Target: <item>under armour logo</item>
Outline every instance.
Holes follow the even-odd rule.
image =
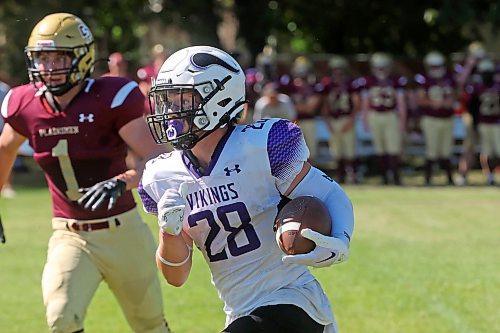
[[[241,132],[246,132],[246,130],[250,129],[254,129],[258,130],[262,129],[267,121],[269,121],[269,119],[262,119],[258,121],[257,122],[246,125]]]
[[[235,164],[235,167],[231,169],[230,169],[227,167],[224,168],[225,173],[226,171],[226,176],[230,176],[233,171],[237,172],[235,173],[240,173],[241,171],[240,167],[239,169],[239,164]]]
[[[79,122],[82,123],[86,121],[90,122],[90,123],[94,122],[94,114],[90,114],[86,115],[82,113],[80,114],[79,115]]]

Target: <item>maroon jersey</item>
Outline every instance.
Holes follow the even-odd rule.
[[[494,84],[490,86],[480,83],[472,85],[466,87],[466,91],[471,94],[472,98],[477,98],[478,102],[478,123],[500,124],[500,82]]]
[[[419,74],[415,76],[415,80],[418,86],[423,89],[430,100],[443,100],[453,95],[457,85],[455,79],[451,75],[447,75],[443,77],[438,79],[430,77],[426,75]],[[444,107],[435,109],[428,107],[424,107],[419,110],[424,115],[440,118],[447,118],[453,116],[454,110],[452,107],[448,108]]]
[[[322,80],[322,84],[324,84],[325,88],[326,99],[329,113],[333,118],[337,118],[351,115],[353,111],[353,105],[351,97],[354,92],[358,91],[355,81],[351,79],[347,79],[340,83],[337,83],[329,79],[324,79],[326,80]]]
[[[380,80],[373,76],[370,76],[358,79],[358,84],[363,95],[368,95],[369,103],[369,109],[378,112],[386,112],[395,111],[397,107],[397,94],[403,92],[407,84],[407,79],[402,76],[391,76],[383,80]]]
[[[296,107],[297,112],[297,120],[314,119],[316,115],[315,113],[308,113],[300,112],[301,108],[296,106],[298,106],[302,104],[306,104],[309,98],[318,93],[322,93],[322,85],[312,85],[306,82],[304,79],[298,78],[293,79],[287,75],[283,75],[280,79],[280,87],[279,91],[289,96]]]
[[[115,207],[108,211],[106,205],[93,212],[86,210],[75,201],[79,198],[78,187],[88,187],[124,172],[128,169],[125,162],[127,146],[118,133],[121,127],[134,119],[142,117],[144,110],[144,97],[138,88],[136,83],[120,77],[105,77],[86,80],[84,88],[71,102],[63,112],[54,112],[49,106],[41,90],[37,90],[30,84],[14,88],[4,101],[2,107],[2,114],[7,122],[19,133],[27,138],[34,151],[34,158],[44,171],[53,202],[53,216],[78,219],[98,219],[126,212],[136,206],[131,192],[127,191],[119,198]]]

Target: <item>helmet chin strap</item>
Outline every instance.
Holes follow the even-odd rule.
[[[44,92],[44,96],[47,102],[53,111],[57,113],[62,112],[60,105],[57,102],[54,98],[54,96],[52,92],[48,90],[45,90]]]
[[[205,175],[206,171],[205,168],[202,167],[198,159],[193,153],[191,150],[192,149],[186,149],[185,152],[188,159],[189,159],[193,166],[200,175]]]

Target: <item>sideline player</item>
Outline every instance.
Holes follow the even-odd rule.
[[[427,54],[424,58],[425,75],[417,74],[415,80],[418,86],[417,91],[417,103],[422,114],[421,123],[421,127],[424,134],[426,155],[425,176],[425,185],[432,185],[433,164],[437,161],[446,173],[447,177],[448,185],[454,185],[451,160],[453,152],[453,146],[454,142],[453,131],[454,106],[456,99],[457,81],[447,72],[446,59],[440,52],[432,51]]]
[[[391,174],[395,185],[401,185],[400,172],[400,156],[402,152],[402,140],[406,131],[406,125],[407,109],[405,95],[405,91],[407,83],[407,79],[402,76],[392,75],[393,63],[392,57],[389,54],[378,52],[372,55],[370,59],[370,67],[372,75],[359,80],[361,95],[361,107],[365,129],[369,129],[372,133],[373,137],[373,144],[378,161],[383,184],[388,184]]]
[[[110,77],[91,79],[95,57],[94,39],[87,25],[78,17],[65,13],[47,15],[34,27],[25,50],[31,83],[12,89],[2,104],[1,113],[6,123],[0,139],[0,187],[5,181],[12,166],[18,148],[27,137],[34,150],[34,159],[44,170],[53,202],[52,236],[49,242],[47,259],[42,278],[42,288],[48,326],[52,333],[83,332],[86,310],[101,281],[105,280],[119,302],[127,320],[135,333],[170,332],[163,316],[160,284],[152,257],[155,245],[151,232],[139,215],[131,191],[138,184],[145,160],[164,152],[150,138],[143,116],[144,97],[135,83],[123,78]],[[125,160],[128,148],[143,160],[137,162],[138,169],[127,169]]]
[[[245,76],[240,66],[230,55],[216,48],[205,46],[196,46],[180,50],[166,60],[151,91],[156,113],[146,118],[157,143],[171,142],[176,149],[147,163],[139,189],[146,211],[158,215],[160,230],[160,242],[157,252],[157,264],[168,283],[179,287],[187,281],[192,263],[192,247],[193,241],[203,255],[210,268],[213,282],[225,304],[226,326],[223,332],[325,332],[336,332],[336,325],[329,302],[319,283],[306,266],[323,267],[345,261],[349,254],[349,244],[354,225],[352,205],[342,188],[328,176],[307,162],[308,150],[301,132],[295,124],[283,119],[264,119],[248,125],[235,125],[235,119],[245,106]],[[280,202],[285,198],[291,199],[305,195],[319,197],[327,206],[334,222],[331,236],[324,236],[310,230],[302,234],[316,242],[316,249],[306,255],[284,256],[276,244],[273,226]]]
[[[357,168],[355,120],[360,108],[360,96],[354,80],[348,76],[349,65],[345,58],[337,55],[333,55],[329,62],[331,72],[330,76],[322,80],[325,86],[325,96],[323,99],[322,114],[330,131],[330,136],[329,145],[334,157],[337,161],[337,170],[336,175],[338,183],[345,183],[347,176],[356,184],[358,181]]]
[[[494,81],[495,69],[495,65],[492,60],[485,58],[478,63],[477,69],[482,81],[468,86],[466,91],[471,95],[470,108],[470,112],[477,115],[480,138],[480,163],[487,185],[495,185],[495,169],[500,163],[500,83]]]

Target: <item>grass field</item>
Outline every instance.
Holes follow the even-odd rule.
[[[346,190],[354,203],[356,223],[349,262],[333,267],[313,271],[324,287],[332,303],[341,331],[347,333],[420,333],[424,332],[441,333],[457,332],[461,333],[500,332],[500,267],[499,263],[500,233],[500,192],[498,188],[475,187],[459,188],[437,187],[433,188],[413,187],[402,188],[367,186],[347,186]],[[40,282],[50,230],[50,200],[48,192],[37,179],[31,185],[19,184],[17,198],[9,200],[1,199],[0,208],[8,240],[6,244],[0,244],[0,333],[46,332]],[[224,320],[222,305],[210,283],[209,272],[200,254],[196,252],[192,273],[187,284],[179,289],[164,284],[163,293],[167,319],[175,333],[202,333],[217,332],[223,328]],[[87,313],[86,332],[95,333],[131,332],[106,284],[102,284]],[[145,216],[155,234],[157,229],[153,217]]]

